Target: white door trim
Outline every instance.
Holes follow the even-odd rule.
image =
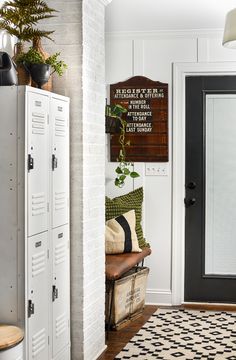
[[[174,63],[173,74],[173,179],[172,200],[173,202],[172,219],[172,305],[179,305],[184,302],[184,259],[185,217],[184,196],[185,198],[185,80],[186,76],[215,75],[236,75],[236,62],[228,62],[226,63]]]

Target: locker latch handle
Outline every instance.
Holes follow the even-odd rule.
[[[58,297],[58,287],[57,289],[55,285],[53,285],[52,288],[52,301],[54,302]]]
[[[28,154],[28,171],[32,170],[33,168],[34,170],[34,160],[32,156],[30,155],[32,154]]]
[[[52,156],[52,171],[56,170],[54,169],[57,168],[58,164],[58,160],[55,155],[54,153]]]
[[[32,317],[30,316],[34,314],[34,302],[33,304],[32,300],[28,300],[28,318]]]

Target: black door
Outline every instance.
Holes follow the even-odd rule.
[[[234,109],[234,100],[236,103],[236,76],[191,76],[186,78],[186,169],[185,184],[186,190],[185,205],[186,209],[185,222],[185,301],[224,302],[236,302],[236,181],[234,190],[233,180],[236,175],[236,157],[234,153],[234,143],[236,155],[236,132],[234,128],[234,119],[229,113],[229,108]],[[214,230],[210,229],[211,223],[214,223]],[[236,106],[235,108],[235,128],[236,126]],[[223,100],[219,100],[222,94]],[[222,175],[221,173],[220,166],[222,166]],[[225,109],[225,116],[222,109]]]

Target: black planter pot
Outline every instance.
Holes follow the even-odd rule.
[[[116,118],[108,116],[105,116],[105,132],[111,134],[116,134],[120,133],[120,129],[121,125],[119,120]]]
[[[24,66],[26,67],[26,68],[29,72],[33,81],[37,84],[38,88],[41,88],[46,83],[47,83],[50,77],[50,65],[46,64],[28,64]]]

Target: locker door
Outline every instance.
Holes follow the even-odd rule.
[[[48,259],[47,255],[48,243],[48,232],[45,232],[28,238],[28,360],[48,360],[48,284]]]
[[[52,134],[52,187],[53,205],[52,224],[53,228],[68,223],[69,211],[69,106],[68,102],[62,100],[57,98],[52,98],[51,101]]]
[[[28,178],[28,236],[31,236],[40,232],[46,231],[48,227],[48,205],[49,167],[49,158],[48,135],[48,125],[49,103],[49,99],[47,95],[32,93],[34,92],[28,92],[27,97],[27,104],[28,139],[27,143],[28,151],[27,156]]]
[[[70,350],[69,345],[64,351],[55,358],[55,360],[70,360],[71,358],[70,354]]]
[[[69,310],[70,296],[69,289],[70,291],[69,282],[69,230],[68,225],[53,229],[53,275],[52,298],[52,305],[53,327],[53,357],[54,357],[69,344]]]

